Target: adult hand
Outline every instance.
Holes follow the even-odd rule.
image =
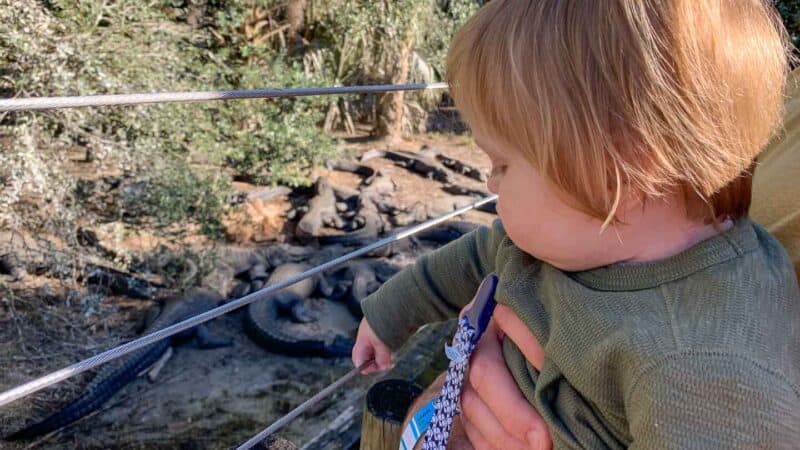
[[[541,346],[525,324],[506,306],[497,305],[492,320],[472,356],[468,379],[462,391],[461,402],[461,420],[465,431],[476,450],[503,449],[549,450],[552,446],[550,434],[542,418],[523,395],[506,366],[503,358],[501,344],[504,335],[512,339],[529,362],[537,369],[541,368],[544,354]]]

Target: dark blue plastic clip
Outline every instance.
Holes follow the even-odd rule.
[[[498,282],[498,278],[495,274],[491,274],[482,281],[477,290],[470,307],[464,313],[460,322],[464,326],[462,320],[466,319],[468,327],[472,327],[476,331],[470,339],[471,344],[476,344],[486,329],[496,306],[494,297]],[[430,401],[420,410],[413,417],[402,434],[399,450],[411,450],[430,427],[430,422],[436,411],[434,405],[435,399]],[[464,362],[470,355],[466,354],[456,346],[445,346],[445,351],[449,359],[458,362]]]
[[[465,312],[463,317],[466,317],[469,323],[476,331],[472,341],[476,343],[478,341],[488,325],[494,310],[496,306],[496,302],[494,297],[498,282],[498,277],[494,274],[489,274],[482,282],[478,288],[474,297],[473,302],[469,309]]]

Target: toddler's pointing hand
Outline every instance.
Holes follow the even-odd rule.
[[[374,332],[365,318],[361,322],[358,331],[356,341],[353,348],[352,355],[352,360],[355,366],[358,367],[365,362],[373,358],[374,362],[362,370],[362,374],[366,374],[389,369],[393,363],[393,358],[391,350],[380,340]]]

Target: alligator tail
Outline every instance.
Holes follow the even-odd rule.
[[[157,361],[170,345],[170,341],[166,339],[140,350],[141,353],[132,355],[125,363],[115,370],[106,378],[96,383],[92,383],[94,387],[86,391],[73,401],[56,413],[39,422],[24,428],[4,438],[6,441],[27,440],[61,428],[83,417],[99,408],[117,392],[136,378],[139,374]]]
[[[358,230],[340,235],[330,235],[317,237],[318,242],[322,245],[333,245],[337,244],[345,246],[363,246],[371,243],[377,239],[374,232],[362,232],[362,230]]]

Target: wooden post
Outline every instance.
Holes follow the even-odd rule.
[[[412,402],[423,391],[418,385],[401,379],[389,379],[377,383],[370,388],[367,394],[362,421],[361,440],[360,450],[398,450],[402,431],[401,427],[406,414]]]
[[[375,383],[367,393],[365,405],[363,409],[360,448],[364,450],[397,450],[399,446],[402,422],[411,403],[421,392],[420,385],[426,386],[447,367],[446,361],[442,366],[444,344],[451,339],[456,328],[455,319],[443,323],[426,326],[413,336],[396,357],[396,364],[381,381]],[[389,386],[407,386],[388,389],[390,394],[384,394],[386,387],[380,387],[384,382]],[[392,400],[396,396],[407,400]],[[403,389],[409,392],[402,396]],[[416,387],[416,391],[411,391],[412,387]],[[391,395],[392,390],[398,392]]]

